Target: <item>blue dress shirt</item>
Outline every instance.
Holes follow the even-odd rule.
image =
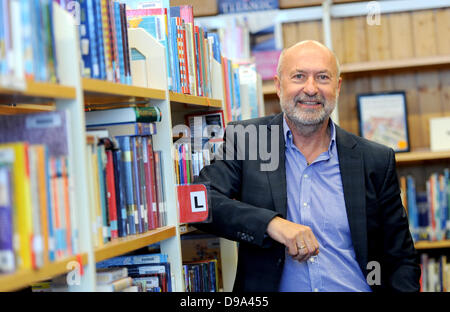
[[[336,143],[335,124],[330,120],[331,139],[328,150],[320,155],[309,165],[300,150],[294,145],[291,130],[283,117],[283,129],[285,137],[286,174],[287,190],[287,219],[293,222],[309,226],[319,243],[319,254],[305,262],[299,262],[295,260],[286,252],[286,256],[279,289],[281,291],[301,292],[320,291],[338,292],[351,291],[371,291],[356,260],[349,227],[346,211]]]

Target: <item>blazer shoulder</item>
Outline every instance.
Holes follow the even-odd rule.
[[[338,139],[338,143],[343,143],[347,145],[352,145],[356,144],[357,148],[364,152],[377,153],[375,154],[381,153],[381,154],[393,152],[393,149],[387,146],[367,139],[354,134],[347,131],[339,127],[336,126]]]

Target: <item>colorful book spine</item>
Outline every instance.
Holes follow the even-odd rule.
[[[124,180],[121,168],[121,159],[122,155],[120,149],[113,149],[113,156],[114,172],[115,180],[116,202],[117,209],[118,231],[118,236],[121,237],[127,236],[127,216]]]
[[[125,62],[123,44],[122,28],[123,28],[120,10],[120,6],[119,2],[113,2],[114,10],[115,31],[116,35],[117,43],[116,41],[117,46],[118,60],[118,66],[120,81],[120,83],[125,84],[126,84],[125,66]]]
[[[139,157],[138,158],[139,174],[140,194],[142,210],[141,212],[141,216],[143,223],[143,230],[144,232],[148,231],[149,226],[148,225],[149,221],[148,216],[148,205],[146,193],[147,193],[147,187],[145,178],[144,155],[143,136],[138,136],[135,138],[138,143],[137,148],[138,146],[138,153]]]
[[[107,192],[107,196],[109,212],[109,224],[111,236],[111,239],[115,239],[119,237],[118,232],[117,204],[116,195],[114,170],[113,151],[111,150],[106,150],[107,161],[106,164],[106,176]]]
[[[139,143],[136,137],[131,137],[132,151],[132,155],[133,155],[132,159],[133,175],[133,190],[136,206],[137,214],[137,218],[136,222],[137,228],[138,233],[144,233],[143,224],[143,208],[142,204],[141,193],[139,173],[139,158],[140,156],[138,152],[139,150]]]
[[[14,233],[13,224],[13,213],[14,209],[13,204],[13,192],[12,169],[13,155],[12,155],[11,159],[5,159],[7,149],[0,149],[0,228],[2,229],[0,232],[0,273],[10,273],[14,272],[16,266],[15,263],[15,257],[13,243],[13,237]],[[9,154],[13,154],[11,150]]]
[[[121,163],[121,171],[123,175],[123,179],[126,198],[127,212],[127,227],[128,225],[127,233],[131,235],[136,234],[136,225],[135,220],[136,220],[134,212],[135,210],[135,203],[133,193],[133,180],[132,157],[132,153],[131,148],[130,137],[123,136],[125,137],[118,137],[118,141],[120,148],[122,156]]]
[[[94,1],[94,10],[96,27],[95,28],[98,41],[97,42],[97,51],[99,59],[100,79],[105,80],[107,79],[107,74],[105,54],[104,40],[103,29],[102,10],[102,6],[101,1],[97,0],[98,1]]]
[[[32,210],[29,167],[28,158],[28,143],[9,143],[7,144],[1,144],[0,149],[8,148],[14,150],[13,175],[12,177],[14,193],[13,200],[15,208],[13,212],[13,225],[15,241],[14,247],[16,258],[16,267],[18,270],[27,269],[32,269],[32,244],[33,239],[32,218]]]
[[[101,21],[103,36],[103,43],[105,62],[106,76],[106,80],[110,81],[114,81],[113,60],[113,52],[111,48],[111,41],[110,20],[108,10],[109,5],[108,4],[108,0],[100,0],[101,6]]]
[[[160,207],[158,198],[157,187],[156,169],[154,153],[153,146],[153,140],[151,136],[147,136],[147,145],[148,159],[150,166],[151,185],[152,189],[152,206],[153,220],[155,227],[161,227],[160,212]]]

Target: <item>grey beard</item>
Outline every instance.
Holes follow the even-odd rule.
[[[293,123],[296,129],[299,133],[300,135],[304,137],[308,137],[312,136],[315,132],[319,130],[323,124],[327,119],[326,117],[322,120],[318,122],[313,124],[305,123],[300,120],[296,119],[298,118],[292,118],[283,109],[283,111],[288,120]]]

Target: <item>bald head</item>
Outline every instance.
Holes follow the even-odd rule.
[[[290,59],[294,58],[299,57],[304,53],[312,53],[320,57],[325,59],[331,66],[330,71],[335,72],[337,77],[341,76],[340,75],[340,65],[337,57],[334,52],[320,42],[313,40],[306,40],[297,43],[289,48],[283,49],[280,55],[277,68],[277,74],[280,78],[285,66],[286,59]]]

